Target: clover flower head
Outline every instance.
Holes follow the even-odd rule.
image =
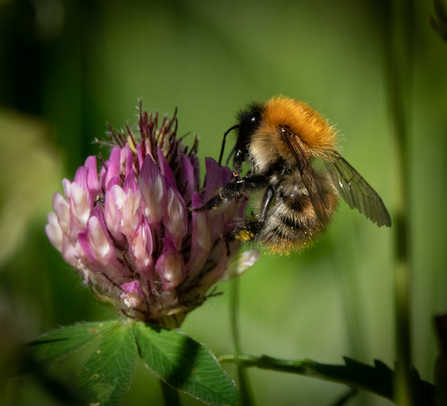
[[[96,156],[90,156],[77,171],[73,181],[63,180],[64,195],[55,192],[52,200],[54,212],[49,213],[46,233],[53,246],[62,253],[64,260],[75,268],[98,300],[113,306],[118,312],[127,317],[169,327],[178,327],[188,313],[215,293],[209,289],[219,280],[226,280],[238,275],[257,260],[260,251],[253,249],[237,255],[239,241],[231,241],[226,238],[236,225],[237,220],[245,217],[247,202],[242,200],[229,201],[216,211],[190,211],[202,206],[222,185],[231,179],[231,170],[227,167],[220,167],[213,158],[205,158],[206,177],[202,187],[197,154],[198,143],[197,138],[190,149],[177,136],[177,118],[166,118],[158,126],[158,114],[143,113],[140,106],[138,130],[133,132],[128,126],[125,132],[117,133],[111,129],[110,136],[112,147],[109,159],[103,162],[98,172]]]

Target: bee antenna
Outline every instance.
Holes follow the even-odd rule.
[[[240,125],[235,125],[225,132],[223,139],[221,150],[218,163],[219,163],[219,166],[221,166],[222,159],[225,147],[225,143],[227,134],[233,130],[240,127],[238,126]]]

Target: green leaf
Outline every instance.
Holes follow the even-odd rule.
[[[213,354],[202,345],[180,332],[146,324],[140,322],[134,324],[134,330],[140,355],[150,370],[157,376],[171,386],[181,390],[207,404],[218,405],[239,405],[239,393],[234,383],[226,374],[217,361]]]
[[[87,361],[80,373],[78,379],[77,395],[80,400],[80,404],[108,406],[118,405],[128,388],[132,378],[137,355],[137,349],[134,336],[131,328],[126,325],[120,325],[119,327],[111,330],[110,333],[102,337],[100,344]]]
[[[393,401],[394,393],[393,389],[394,381],[394,372],[381,361],[375,360],[375,366],[366,365],[344,356],[345,365],[333,365],[320,363],[306,359],[295,361],[278,359],[265,356],[258,357],[246,355],[241,355],[239,361],[244,367],[254,367],[298,374],[348,385],[354,388],[365,390],[386,398]],[[416,406],[435,406],[435,387],[426,381],[421,380],[416,370],[412,370],[410,376]],[[235,357],[231,355],[219,357],[220,362],[226,361],[236,363]]]
[[[32,357],[33,362],[43,363],[47,363],[60,360],[79,350],[89,343],[97,339],[106,333],[119,323],[118,321],[109,321],[105,322],[84,323],[58,329],[44,335],[27,345],[25,348],[26,355]]]

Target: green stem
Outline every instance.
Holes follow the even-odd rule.
[[[237,366],[237,372],[240,389],[241,405],[244,406],[254,406],[254,402],[247,372],[243,364],[239,361],[239,357],[241,354],[239,335],[239,300],[240,282],[239,278],[233,278],[231,285],[231,299],[230,303],[231,325],[232,338],[235,351],[235,355],[233,358]]]
[[[361,364],[353,360],[346,359],[348,367],[345,365],[340,365],[322,364],[308,359],[292,360],[287,360],[264,356],[257,357],[245,354],[241,354],[238,362],[245,367],[254,367],[282,372],[292,373],[318,379],[345,384],[354,388],[365,390],[371,392],[393,401],[392,371],[383,364],[379,363],[377,366],[373,367]],[[233,355],[224,355],[219,358],[219,362],[237,362]]]
[[[394,388],[395,374],[388,366],[378,360],[374,360],[374,366],[361,363],[348,357],[344,357],[345,364],[325,364],[316,362],[308,359],[290,360],[280,359],[267,356],[253,356],[245,354],[241,354],[238,360],[232,355],[224,355],[219,358],[219,362],[239,362],[244,368],[253,367],[275,371],[297,374],[311,378],[325,380],[347,385],[358,390],[367,391],[383,397],[394,402],[396,401]],[[412,377],[412,386],[415,402],[414,406],[435,406],[436,389],[433,385],[420,379],[417,373],[413,372]],[[342,402],[343,398],[338,400]]]
[[[179,391],[176,389],[170,386],[162,380],[160,378],[160,382],[163,394],[164,404],[167,406],[181,406],[180,400],[179,397]]]
[[[412,71],[412,22],[413,4],[412,0],[394,0],[391,5],[387,7],[387,36],[385,42],[389,104],[393,127],[397,179],[394,227],[395,251],[394,281],[395,290],[396,356],[397,360],[396,371],[396,399],[398,405],[412,405],[414,401],[411,390],[410,373],[412,362],[411,316],[412,310],[411,302],[412,296],[412,275],[413,271],[411,226],[410,221],[411,213],[409,155],[410,116]]]

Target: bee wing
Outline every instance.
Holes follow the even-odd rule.
[[[319,176],[315,171],[300,145],[299,140],[295,137],[291,139],[284,137],[285,141],[295,158],[299,167],[301,177],[309,195],[309,197],[314,208],[315,213],[322,224],[326,223],[328,216],[326,210],[329,206],[326,189],[321,182]]]
[[[369,219],[380,227],[384,225],[390,228],[391,224],[391,218],[381,198],[356,170],[340,155],[335,151],[331,154],[333,159],[329,161],[324,161],[325,165],[329,172],[335,186],[339,193],[349,206],[352,209],[356,208]]]

